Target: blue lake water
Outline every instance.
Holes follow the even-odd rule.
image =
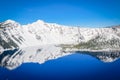
[[[119,59],[113,62],[109,63],[105,63],[89,55],[77,53],[74,54],[62,57],[57,59],[46,61],[46,62],[42,64],[34,63],[25,63],[20,66],[17,68],[13,70],[9,70],[5,68],[1,67],[0,68],[0,80],[120,80],[120,61]]]

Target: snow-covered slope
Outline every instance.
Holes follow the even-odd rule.
[[[31,62],[36,63],[43,63],[48,60],[55,59],[63,56],[68,55],[72,53],[79,52],[84,54],[88,54],[95,57],[100,60],[104,62],[110,62],[114,61],[119,58],[120,58],[120,26],[116,26],[105,28],[87,28],[73,27],[60,25],[51,23],[47,23],[41,20],[39,20],[31,24],[25,25],[21,25],[18,23],[12,20],[7,20],[7,21],[0,23],[0,65],[9,69],[13,69],[19,66],[23,63],[27,63]],[[9,52],[9,49],[13,49],[12,51],[10,50]]]
[[[47,23],[41,20],[39,20],[31,24],[25,25],[20,25],[20,24],[16,22],[11,20],[7,20],[7,21],[0,23],[0,44],[1,48],[0,49],[9,49],[22,48],[31,46],[44,45],[50,44],[59,45],[74,45],[73,48],[82,49],[94,50],[111,49],[120,49],[120,28],[119,26],[115,27],[103,28],[88,28],[72,27],[55,24],[51,23]]]

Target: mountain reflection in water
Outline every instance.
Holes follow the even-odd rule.
[[[23,48],[24,49],[19,49],[4,51],[0,56],[0,66],[4,67],[8,69],[12,70],[18,67],[23,63],[37,63],[42,64],[46,61],[53,59],[60,58],[58,57],[63,57],[63,56],[77,53],[82,54],[86,54],[92,56],[97,59],[104,62],[112,62],[116,60],[120,57],[120,52],[93,52],[81,51],[77,51],[73,53],[74,52],[67,52],[63,51],[61,47],[55,46],[53,46],[49,45],[51,46],[46,46],[42,47],[44,46],[40,47],[41,46]]]

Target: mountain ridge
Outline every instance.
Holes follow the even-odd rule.
[[[58,58],[64,56],[69,55],[75,53],[87,54],[92,56],[99,60],[103,61],[104,62],[112,62],[120,58],[120,28],[115,26],[116,27],[102,28],[90,28],[72,27],[60,25],[53,23],[47,23],[41,20],[39,20],[30,24],[24,25],[22,25],[17,22],[11,20],[7,20],[7,21],[0,23],[0,66],[5,67],[8,69],[12,70],[16,68],[22,64],[23,63],[37,63],[41,64],[49,60]]]
[[[85,49],[96,50],[96,46],[98,50],[100,48],[98,47],[99,45],[104,48],[108,48],[113,49],[111,48],[119,49],[120,47],[120,43],[119,45],[120,39],[120,30],[119,26],[103,28],[88,28],[74,27],[61,25],[54,23],[47,23],[42,20],[37,20],[37,21],[30,24],[24,25],[22,25],[17,22],[13,20],[7,20],[7,21],[0,23],[0,37],[1,45],[0,43],[1,48],[6,49],[12,49],[25,47],[32,46],[40,45],[53,44],[57,45],[56,44],[60,45],[61,44],[72,45],[76,45],[76,46],[81,48],[82,47]],[[107,45],[108,46],[104,47],[106,43]],[[92,47],[94,48],[89,48]]]

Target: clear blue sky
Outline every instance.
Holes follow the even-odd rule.
[[[16,21],[22,23],[20,24],[25,24],[33,22],[39,19],[43,20],[47,22],[52,22],[65,25],[71,25],[78,26],[78,25],[82,27],[102,27],[107,26],[116,25],[120,24],[120,0],[0,0],[0,22],[4,21],[8,19],[12,19]]]

